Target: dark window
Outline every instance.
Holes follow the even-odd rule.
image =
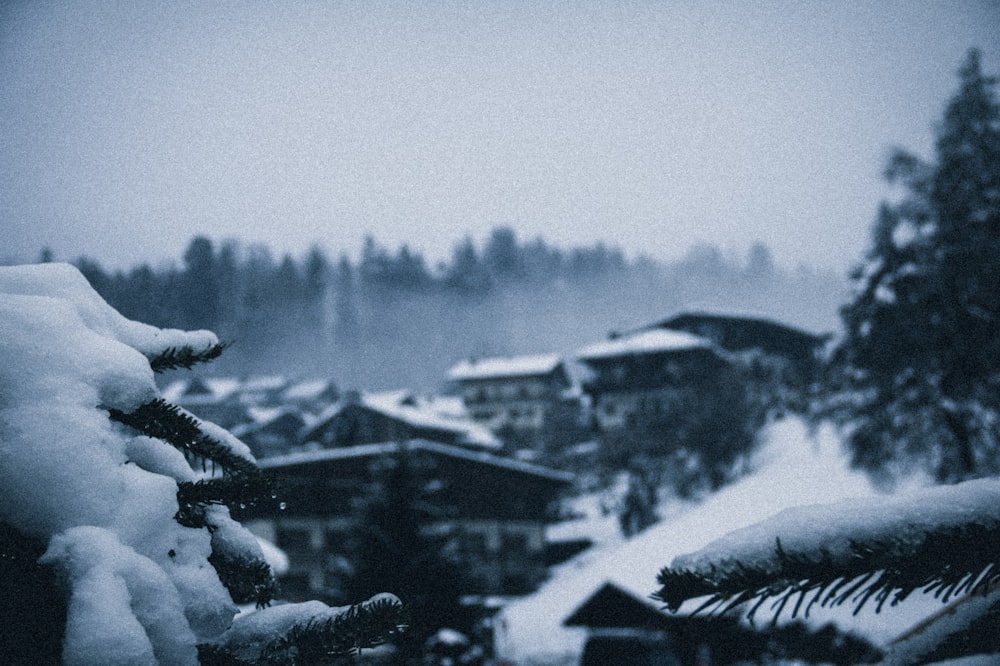
[[[289,528],[279,527],[277,531],[277,546],[282,549],[301,551],[311,549],[311,538],[309,530],[300,528]]]

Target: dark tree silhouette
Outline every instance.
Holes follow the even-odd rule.
[[[936,160],[929,164],[901,150],[890,160],[887,179],[904,187],[903,199],[882,206],[866,260],[854,273],[858,296],[842,310],[845,335],[832,356],[834,392],[826,411],[852,428],[850,443],[857,465],[891,474],[909,466],[923,467],[941,481],[953,481],[1000,471],[997,424],[1000,419],[1000,138],[1000,109],[992,92],[997,80],[982,74],[978,51],[972,50],[960,69],[960,86],[937,129]]]

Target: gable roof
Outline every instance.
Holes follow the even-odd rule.
[[[240,388],[240,381],[232,378],[203,377],[196,376],[175,381],[166,386],[161,392],[162,397],[169,402],[187,405],[220,403],[232,397]]]
[[[292,453],[258,461],[258,466],[262,469],[269,470],[286,469],[301,466],[310,466],[333,461],[354,460],[389,456],[404,450],[410,452],[426,452],[440,457],[463,461],[483,466],[501,469],[563,485],[572,483],[574,476],[570,473],[556,470],[510,458],[503,457],[484,452],[472,451],[466,448],[418,439],[405,442],[389,442]]]
[[[704,312],[685,312],[646,327],[650,329],[659,328],[686,332],[711,339],[718,346],[729,351],[740,351],[752,349],[803,356],[811,354],[826,342],[828,335],[817,335],[789,325],[761,317]]]
[[[333,399],[337,398],[339,394],[336,385],[333,380],[327,379],[310,379],[295,382],[291,384],[282,392],[282,400],[295,402],[302,401],[314,400],[326,397]]]
[[[686,332],[655,328],[626,334],[584,347],[577,353],[577,357],[585,361],[596,361],[626,356],[687,351],[700,349],[711,350],[713,346],[709,340]]]
[[[505,378],[540,376],[545,376],[557,370],[562,363],[561,357],[556,354],[545,354],[508,357],[498,357],[463,360],[452,367],[447,374],[448,379],[459,381]]]
[[[346,409],[358,407],[377,413],[418,430],[435,430],[448,433],[461,443],[487,449],[500,449],[504,445],[488,429],[475,423],[469,419],[459,418],[434,410],[433,401],[421,399],[406,390],[377,393],[351,392],[319,414],[304,435],[306,439],[327,425]]]

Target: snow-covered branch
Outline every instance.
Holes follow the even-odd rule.
[[[228,506],[274,496],[246,446],[228,432],[163,401],[154,380],[154,366],[181,367],[217,356],[223,347],[212,332],[164,330],[126,319],[101,299],[77,270],[65,264],[0,267],[0,579],[18,579],[9,589],[22,597],[5,600],[27,611],[5,625],[0,650],[6,658],[51,661],[39,651],[58,651],[66,664],[194,664],[210,653],[221,663],[239,663],[241,627],[258,627],[252,639],[263,647],[279,644],[287,655],[320,646],[330,655],[377,643],[399,625],[399,600],[382,599],[355,609],[331,609],[318,602],[286,605],[239,614],[235,603],[269,603],[275,583],[257,539],[230,517]],[[223,476],[206,480],[191,467],[190,459],[222,467]],[[295,619],[284,627],[274,617]]]
[[[707,597],[699,610],[724,612],[751,601],[750,616],[769,598],[776,617],[787,609],[794,616],[815,606],[854,605],[856,611],[872,600],[880,611],[885,604],[894,605],[918,589],[947,601],[957,595],[986,592],[1000,580],[1000,481],[986,478],[895,497],[847,501],[831,505],[794,508],[761,523],[730,534],[695,553],[679,557],[658,575],[661,588],[654,596],[675,610],[687,599]]]

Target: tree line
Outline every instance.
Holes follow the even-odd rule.
[[[434,388],[449,365],[465,357],[530,353],[568,353],[613,331],[657,321],[692,302],[720,309],[772,308],[769,314],[814,329],[824,325],[842,296],[844,280],[830,272],[779,269],[765,244],[756,244],[745,257],[726,257],[716,246],[695,246],[680,261],[662,262],[646,257],[628,258],[621,249],[600,243],[564,249],[538,238],[522,241],[510,227],[497,227],[479,244],[468,236],[455,243],[450,258],[433,266],[406,243],[393,250],[369,235],[353,261],[346,251],[334,259],[317,244],[301,257],[286,255],[277,259],[265,245],[243,246],[235,240],[214,241],[202,235],[190,239],[180,263],[156,267],[144,263],[127,270],[110,271],[86,256],[74,262],[104,298],[127,317],[162,327],[212,330],[234,343],[215,371],[236,373],[267,372],[323,374],[353,388]]]

